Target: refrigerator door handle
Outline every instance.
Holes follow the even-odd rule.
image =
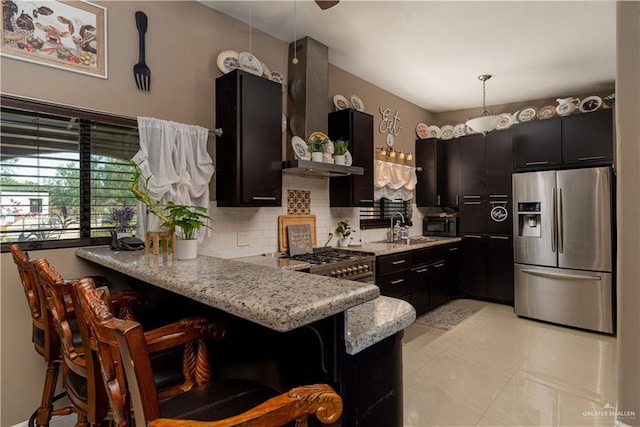
[[[598,281],[602,280],[602,277],[598,275],[578,275],[564,274],[545,272],[536,270],[528,269],[522,269],[521,272],[529,274],[543,277],[576,280],[593,280]]]
[[[555,253],[556,251],[557,224],[557,207],[556,188],[554,187],[552,191],[552,213],[551,236],[551,251]]]
[[[558,252],[563,254],[563,205],[562,188],[559,189],[558,206]]]

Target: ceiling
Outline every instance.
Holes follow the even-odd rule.
[[[301,38],[308,36],[328,46],[330,63],[431,112],[440,112],[479,107],[482,103],[482,84],[476,77],[481,74],[494,75],[486,84],[487,105],[492,105],[547,98],[563,97],[613,88],[615,75],[615,1],[609,1],[376,1],[342,0],[338,5],[323,11],[312,1],[308,0],[264,1],[200,1],[206,5],[286,42]]]

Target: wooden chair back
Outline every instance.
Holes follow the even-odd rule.
[[[28,254],[21,250],[18,244],[12,244],[10,248],[13,260],[17,267],[19,275],[28,304],[32,320],[32,341],[37,352],[43,357],[46,362],[53,362],[58,360],[60,356],[58,338],[47,312],[46,307],[46,300],[32,261],[29,259]]]
[[[294,421],[297,427],[307,427],[307,416],[314,414],[322,422],[327,424],[336,422],[342,413],[342,400],[330,386],[322,384],[299,387],[275,397],[241,414],[222,420],[207,422],[161,418],[161,405],[158,392],[155,385],[152,366],[149,356],[148,342],[140,324],[134,321],[122,320],[113,316],[103,291],[96,289],[91,279],[87,278],[73,283],[73,288],[77,295],[79,310],[83,311],[83,317],[89,328],[101,368],[104,384],[108,384],[107,391],[113,413],[113,426],[122,427],[133,425],[131,417],[135,418],[135,426],[170,427],[204,426],[211,427],[230,427],[237,426],[272,427],[281,426]],[[195,393],[194,399],[205,397],[204,401],[205,405],[212,405],[212,399],[199,395],[196,387],[184,394]]]
[[[96,359],[89,357],[85,357],[85,343],[78,344],[74,339],[72,323],[76,323],[82,333],[82,322],[77,322],[76,315],[71,298],[71,281],[66,281],[46,259],[39,259],[34,262],[35,270],[44,291],[48,312],[59,339],[63,370],[63,384],[67,392],[67,396],[82,418],[86,417],[90,424],[99,424],[106,418],[109,408],[102,377],[99,372],[100,366]]]

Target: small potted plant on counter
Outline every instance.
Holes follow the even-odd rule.
[[[338,140],[334,142],[334,153],[333,157],[336,165],[345,165],[345,156],[348,150],[348,142],[342,139],[338,139]]]
[[[325,147],[329,141],[328,139],[318,135],[315,135],[307,140],[307,145],[311,154],[313,161],[323,162],[323,155]]]
[[[339,222],[337,228],[335,230],[338,236],[338,247],[345,247],[349,245],[350,240],[350,235],[355,232],[350,226],[348,218]]]
[[[207,215],[207,208],[201,206],[183,205],[170,202],[165,206],[169,219],[162,224],[164,227],[173,228],[179,227],[180,232],[177,236],[175,252],[177,259],[192,259],[197,257],[197,249],[198,241],[196,237],[196,232],[203,227],[210,228],[205,222],[211,218]]]

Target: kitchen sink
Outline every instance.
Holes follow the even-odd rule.
[[[387,240],[377,241],[372,243],[382,243],[398,245],[412,245],[433,242],[437,241],[437,239],[425,236],[415,236],[408,239],[394,240],[393,241]]]

